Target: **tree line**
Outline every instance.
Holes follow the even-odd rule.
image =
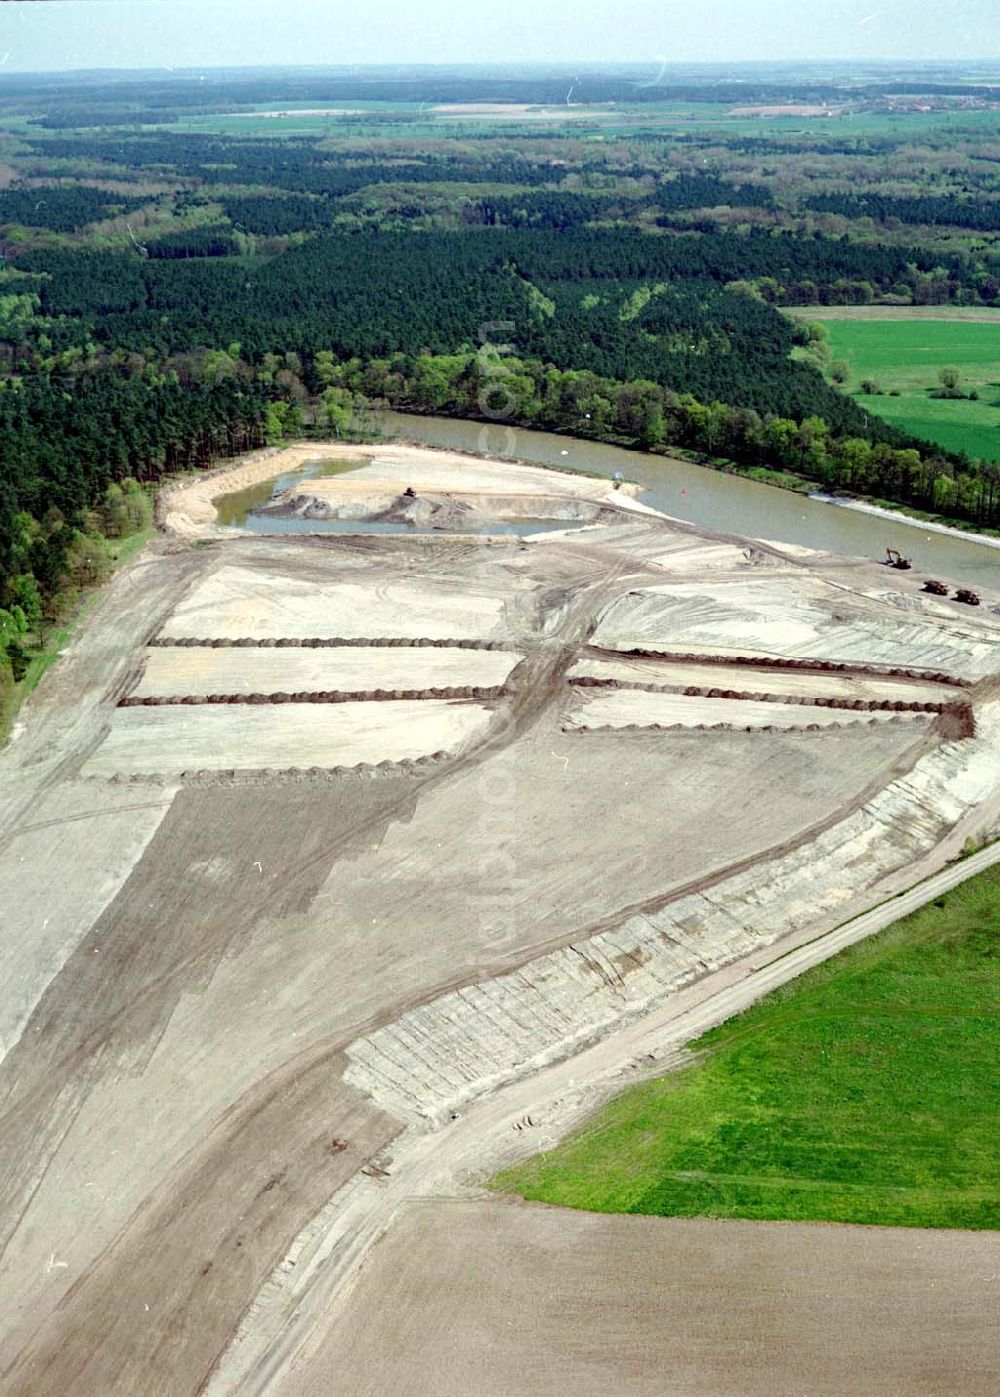
[[[1000,466],[897,440],[876,440],[836,429],[818,414],[797,419],[676,392],[650,380],[619,382],[587,371],[566,370],[512,353],[491,361],[488,382],[511,413],[503,418],[525,426],[570,433],[656,451],[679,447],[752,467],[764,467],[795,473],[826,487],[879,498],[963,519],[982,527],[1000,527]],[[480,356],[472,354],[424,355],[369,361],[338,361],[322,355],[313,370],[324,385],[317,396],[317,421],[335,432],[347,426],[351,412],[380,401],[400,410],[483,418],[495,404],[483,398],[484,376]]]
[[[846,83],[833,74],[760,75],[742,80],[666,70],[657,74],[648,63],[632,63],[604,72],[553,67],[528,75],[501,71],[459,74],[451,67],[428,68],[416,75],[389,68],[380,73],[247,74],[179,74],[167,80],[129,74],[95,83],[85,79],[54,84],[44,75],[22,75],[20,82],[5,78],[0,94],[16,94],[20,107],[34,108],[38,122],[49,127],[135,122],[137,113],[152,122],[203,112],[250,110],[264,103],[304,103],[396,102],[424,104],[477,102],[564,105],[569,90],[575,102],[644,104],[669,102],[779,105],[784,103],[855,102],[903,95],[995,99],[996,87],[937,77],[936,81],[879,77]]]
[[[22,677],[26,664],[25,641],[59,613],[75,589],[102,581],[110,568],[104,538],[124,535],[149,520],[149,501],[142,488],[172,471],[197,467],[281,437],[288,409],[263,382],[228,380],[182,385],[176,375],[145,370],[135,377],[107,365],[70,379],[43,375],[0,382],[0,714],[14,682]],[[288,425],[294,429],[301,421],[293,416]]]
[[[836,192],[814,195],[804,200],[804,207],[814,211],[835,213],[849,218],[867,217],[882,222],[892,219],[905,223],[955,226],[990,232],[1000,231],[1000,199],[975,200],[955,194],[940,195],[920,194],[906,196],[881,194],[873,190],[858,193]]]

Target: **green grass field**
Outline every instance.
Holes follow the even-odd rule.
[[[997,1062],[1000,1055],[1000,870],[994,869],[804,975],[692,1045],[703,1055],[696,1065],[629,1090],[558,1147],[498,1176],[493,1185],[533,1200],[595,1211],[664,1215],[807,1220],[956,1228],[1000,1228],[1000,1150],[996,1125]]]
[[[1000,315],[995,323],[947,320],[907,319],[893,320],[823,319],[830,338],[831,361],[842,360],[852,367],[846,391],[856,391],[862,379],[876,378],[882,391],[879,395],[858,395],[859,404],[898,427],[949,449],[995,460],[1000,458]],[[962,392],[978,391],[979,401],[934,399],[927,390],[939,388],[938,373],[943,367],[953,367],[960,373]],[[891,390],[899,390],[900,397],[890,396]]]

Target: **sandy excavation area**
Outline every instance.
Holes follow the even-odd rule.
[[[564,724],[568,730],[590,731],[603,728],[653,727],[709,728],[722,727],[786,730],[831,727],[853,722],[877,723],[896,722],[912,723],[922,719],[918,714],[899,714],[883,711],[856,713],[837,708],[804,706],[750,700],[738,701],[670,693],[656,693],[639,690],[585,691],[578,693],[564,714]]]
[[[460,688],[493,689],[503,685],[520,658],[516,652],[450,647],[381,647],[341,646],[330,648],[223,648],[158,646],[147,650],[142,675],[130,696],[137,698],[176,698],[193,695],[336,693],[361,694],[371,691],[413,691]]]
[[[897,677],[863,674],[843,674],[793,669],[755,668],[751,665],[701,664],[682,661],[665,662],[664,658],[604,657],[585,657],[571,668],[568,677],[571,681],[592,681],[629,687],[649,686],[680,691],[689,688],[732,691],[741,694],[757,695],[762,694],[806,700],[827,699],[833,702],[897,702],[933,705],[951,703],[963,699],[962,689],[956,686]]]
[[[180,481],[162,494],[158,516],[165,530],[184,537],[232,532],[218,527],[215,502],[222,493],[234,493],[322,461],[358,466],[343,475],[303,480],[286,489],[278,508],[323,517],[365,518],[384,512],[411,488],[430,501],[461,500],[483,520],[529,517],[590,518],[602,508],[644,510],[632,500],[636,488],[625,482],[618,491],[606,480],[412,445],[384,444],[373,446],[331,443],[306,443],[255,452],[224,472],[213,472]],[[461,510],[455,510],[452,522],[460,522]]]
[[[695,656],[764,656],[794,660],[831,661],[856,666],[934,671],[974,680],[995,672],[1000,638],[1000,620],[986,609],[943,617],[916,592],[907,598],[909,608],[864,605],[863,599],[816,575],[793,579],[732,574],[714,577],[711,584],[688,581],[635,588],[610,604],[602,615],[592,643],[608,650],[646,649]]]
[[[318,579],[223,565],[198,584],[176,609],[160,632],[161,640],[239,640],[367,639],[486,640],[503,638],[505,601],[501,591],[425,578],[415,583],[404,577],[384,577],[373,588],[355,580]]]
[[[375,704],[349,702],[327,705],[297,703],[259,708],[233,705],[182,707],[142,707],[119,709],[110,736],[83,766],[82,776],[162,775],[204,771],[330,769],[419,759],[456,750],[486,729],[490,715],[481,705],[446,700],[400,701]]]
[[[614,517],[635,506],[630,503],[636,488],[624,482],[616,492],[607,482],[556,471],[539,472],[537,468],[437,454],[437,460],[418,461],[388,453],[345,475],[302,480],[291,485],[268,508],[274,513],[294,514],[308,518],[397,522],[440,529],[474,527],[486,531],[492,523],[544,520],[591,523]]]
[[[606,479],[425,448],[387,445],[369,456],[370,448],[338,447],[349,458],[352,451],[368,462],[347,474],[309,480],[290,486],[291,493],[312,493],[332,499],[384,488],[394,496],[413,486],[426,493],[471,493],[524,499],[536,511],[538,501],[553,498],[593,500],[607,498],[628,499],[633,488],[627,484],[615,492]]]
[[[542,1397],[571,1390],[585,1397],[710,1394],[714,1397],[880,1397],[884,1394],[992,1393],[1000,1351],[995,1335],[984,1335],[967,1303],[970,1292],[991,1290],[996,1244],[988,1234],[605,1216],[500,1202],[410,1202],[387,1238],[375,1247],[356,1287],[332,1318],[323,1346],[275,1388],[284,1397],[323,1397],[335,1391],[366,1397],[427,1391],[438,1397]]]
[[[28,705],[20,734],[0,759],[0,1389],[11,1397],[243,1397],[254,1392],[560,1391],[556,1361],[572,1362],[580,1391],[652,1391],[675,1366],[692,1391],[726,1391],[727,1374],[775,1370],[790,1393],[795,1373],[826,1382],[845,1332],[857,1333],[858,1390],[880,1363],[904,1391],[938,1391],[932,1349],[962,1363],[972,1393],[981,1371],[958,1340],[989,1304],[972,1252],[963,1273],[945,1234],[923,1240],[917,1262],[938,1289],[877,1308],[867,1252],[830,1251],[831,1298],[812,1300],[804,1248],[778,1248],[755,1289],[737,1231],[681,1235],[645,1219],[541,1221],[521,1236],[516,1209],[468,1203],[468,1179],[489,1171],[500,1138],[482,1136],[472,1157],[451,1156],[453,1123],[550,1069],[570,1072],[579,1108],[596,1099],[595,1081],[574,1075],[583,1050],[600,1054],[619,1031],[836,926],[1000,828],[1000,657],[992,596],[977,613],[951,617],[885,598],[882,568],[762,545],[753,559],[739,543],[636,509],[603,528],[521,539],[216,534],[213,498],[288,467],[264,452],[233,471],[172,488],[159,511],[168,534],[111,580]],[[708,654],[754,658],[712,689],[754,684],[752,700],[646,691],[647,673],[697,678]],[[351,448],[426,494],[484,464],[446,454],[434,480],[408,448]],[[850,712],[790,700],[881,701],[882,692],[941,696],[967,704],[965,714]],[[636,729],[568,730],[567,714],[602,712],[645,714]],[[535,480],[539,500],[553,497],[552,473],[503,467],[505,498]],[[626,1254],[650,1259],[639,1293],[621,1290]],[[740,1362],[713,1337],[729,1309],[741,1338]],[[629,1343],[606,1337],[586,1299],[595,1293]],[[432,1192],[441,1215],[386,1204]],[[600,503],[608,482],[575,481],[583,499]],[[669,708],[700,722],[649,726]],[[473,1309],[484,1276],[497,1303]]]
[[[28,821],[21,825],[4,849],[0,865],[0,922],[3,933],[4,994],[0,1000],[0,1060],[19,1038],[46,987],[54,979],[101,911],[118,893],[169,809],[177,787],[168,785],[156,792],[97,791],[87,782],[66,782],[41,800]],[[16,908],[17,927],[31,935],[15,935],[7,919]],[[81,863],[92,869],[92,877],[80,879]]]

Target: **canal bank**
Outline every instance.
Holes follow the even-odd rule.
[[[378,420],[384,434],[428,446],[478,453],[611,478],[618,472],[642,486],[641,501],[664,513],[708,529],[853,556],[883,559],[886,547],[895,547],[913,559],[914,568],[975,587],[1000,589],[1000,548],[900,515],[883,516],[865,509],[847,508],[817,496],[801,495],[734,474],[724,474],[688,461],[504,424],[492,426],[474,421],[385,411]]]

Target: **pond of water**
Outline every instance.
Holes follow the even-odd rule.
[[[215,499],[217,522],[221,525],[259,534],[429,534],[442,533],[475,535],[528,536],[556,529],[575,529],[583,526],[580,522],[540,518],[523,518],[516,521],[504,521],[464,528],[451,526],[445,530],[401,522],[359,521],[343,519],[317,519],[267,512],[264,508],[286,489],[304,480],[346,474],[368,464],[366,459],[335,461],[318,459],[304,464],[294,470]]]

